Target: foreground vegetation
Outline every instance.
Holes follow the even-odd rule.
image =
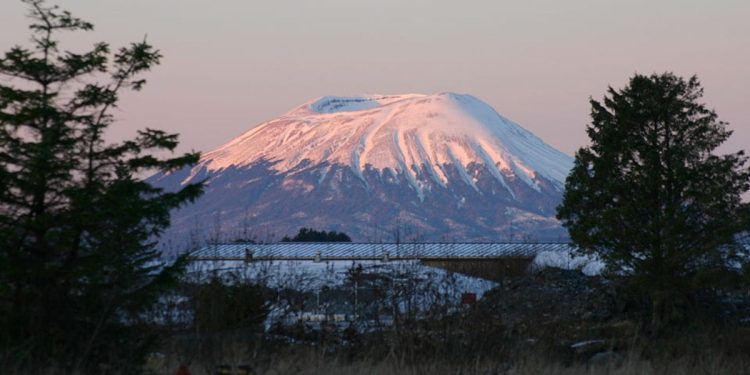
[[[684,80],[669,73],[649,76],[636,75],[624,90],[610,90],[602,105],[592,100],[591,146],[579,150],[559,215],[582,251],[606,263],[605,275],[587,278],[576,271],[536,270],[516,278],[507,278],[477,303],[457,301],[443,282],[436,288],[421,288],[418,274],[365,277],[352,269],[355,312],[350,320],[323,319],[311,327],[303,321],[280,325],[267,317],[281,303],[300,313],[312,294],[292,288],[278,288],[231,274],[185,275],[186,257],[165,265],[156,246],[160,233],[169,226],[170,211],[199,197],[202,184],[187,185],[171,193],[152,187],[140,178],[152,170],[172,171],[198,161],[198,153],[160,159],[153,154],[174,151],[178,137],[148,128],[132,140],[109,145],[102,135],[115,119],[110,114],[122,90],[140,90],[145,82],[140,75],[159,63],[161,55],[144,41],[111,53],[108,45],[101,42],[83,54],[60,50],[57,33],[91,30],[94,26],[40,0],[24,0],[30,9],[33,48],[15,47],[0,58],[0,251],[0,369],[5,373],[172,373],[182,365],[196,373],[232,372],[288,373],[486,373],[490,374],[563,373],[746,373],[750,362],[748,255],[739,240],[749,227],[748,205],[740,197],[750,189],[750,175],[743,152],[719,157],[712,152],[732,134],[700,100],[702,92],[697,79]],[[290,241],[324,237],[347,241],[346,235],[306,230]],[[358,295],[360,283],[370,282],[370,295]],[[346,287],[328,294],[349,299]]]
[[[750,297],[740,292],[717,300],[706,296],[691,306],[692,314],[683,318],[678,328],[664,332],[658,337],[644,333],[644,324],[638,319],[641,308],[637,299],[622,288],[598,276],[588,277],[575,270],[544,269],[504,280],[474,305],[461,306],[459,301],[444,300],[429,307],[437,312],[415,319],[408,314],[400,314],[392,324],[368,331],[354,329],[358,321],[338,326],[332,321],[317,327],[299,323],[286,326],[278,325],[265,332],[241,317],[257,316],[263,307],[247,293],[236,293],[238,278],[231,288],[218,296],[220,285],[206,286],[210,290],[196,306],[216,306],[212,315],[201,314],[192,324],[173,326],[162,335],[158,348],[148,359],[146,369],[155,373],[168,373],[184,365],[193,373],[211,373],[228,368],[266,374],[347,374],[351,373],[438,374],[577,374],[581,373],[642,374],[744,374],[750,364],[750,327],[742,323],[750,314]],[[246,308],[255,304],[257,310],[237,314],[236,301],[228,301],[226,296],[237,296]],[[278,301],[293,297],[268,288],[265,300]],[[254,284],[246,284],[246,291],[259,291]],[[210,296],[210,300],[221,299],[220,305],[204,299]],[[208,319],[215,323],[196,323]]]
[[[458,364],[442,361],[438,358],[419,364],[406,364],[394,359],[378,360],[344,361],[337,358],[326,357],[312,352],[278,357],[274,362],[257,371],[266,374],[330,374],[334,375],[357,374],[386,375],[426,374],[443,375],[470,374],[547,375],[608,374],[613,375],[702,374],[746,374],[750,363],[747,359],[726,357],[709,353],[702,354],[697,358],[693,355],[687,355],[682,357],[651,360],[629,358],[616,365],[601,365],[595,366],[584,364],[567,365],[538,356],[532,356],[519,360],[517,364],[487,360],[480,360],[472,364]]]

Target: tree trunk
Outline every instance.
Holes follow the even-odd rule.
[[[659,335],[672,323],[674,315],[673,313],[674,307],[674,294],[668,291],[655,291],[652,295],[651,299],[652,305],[652,312],[650,325],[651,327],[651,333],[655,336]]]

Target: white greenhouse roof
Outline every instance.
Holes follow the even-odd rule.
[[[538,252],[551,251],[571,252],[573,245],[566,243],[400,243],[304,243],[289,242],[285,243],[260,244],[246,243],[218,244],[208,245],[192,253],[191,257],[197,261],[226,260],[312,260],[316,261],[337,260],[393,260],[426,259],[480,259],[518,257],[534,257]]]

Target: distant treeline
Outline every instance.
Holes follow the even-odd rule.
[[[286,236],[282,238],[281,242],[352,242],[350,237],[346,234],[342,232],[330,231],[331,232],[319,231],[309,228],[301,228],[297,234],[293,237]]]

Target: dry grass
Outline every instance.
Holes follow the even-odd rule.
[[[322,355],[314,349],[280,353],[258,364],[230,361],[224,362],[235,368],[240,365],[251,365],[254,374],[285,375],[343,375],[347,374],[378,375],[455,375],[464,374],[509,375],[574,375],[578,374],[639,375],[686,374],[717,375],[750,374],[750,356],[728,356],[712,350],[702,351],[701,355],[688,355],[672,358],[667,356],[650,360],[643,358],[645,354],[641,353],[628,355],[620,360],[598,365],[581,362],[564,363],[538,355],[514,359],[513,363],[501,362],[492,359],[468,361],[459,364],[448,362],[442,359],[422,360],[418,363],[410,363],[393,355],[379,360],[367,358],[352,361],[329,355]],[[150,367],[151,373],[158,374],[174,373],[178,365],[173,361],[166,361],[155,367]],[[212,373],[211,366],[194,363],[189,366],[193,374]]]
[[[504,363],[481,362],[457,366],[446,363],[437,362],[414,365],[404,365],[395,360],[375,361],[360,361],[352,363],[301,356],[297,358],[286,358],[275,361],[268,367],[256,369],[256,373],[274,375],[341,375],[350,374],[373,375],[450,375],[469,374],[538,375],[571,375],[584,374],[597,375],[601,374],[616,375],[658,375],[673,374],[677,375],[702,374],[750,374],[750,362],[735,359],[729,359],[719,356],[698,361],[690,358],[683,358],[667,361],[625,360],[622,364],[607,366],[590,366],[585,364],[565,365],[558,363],[551,363],[543,359],[531,359],[512,366]]]

